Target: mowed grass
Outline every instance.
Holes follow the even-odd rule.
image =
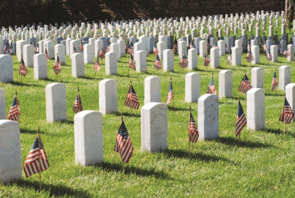
[[[284,91],[277,89],[271,93],[271,84],[274,70],[279,78],[279,66],[288,65],[292,67],[291,79],[294,83],[294,62],[286,62],[286,58],[280,55],[278,63],[271,63],[266,59],[265,54],[261,52],[260,56],[261,64],[253,65],[245,61],[246,53],[242,54],[242,65],[233,67],[227,63],[227,55],[220,58],[220,68],[214,69],[203,66],[204,58],[198,57],[198,69],[194,71],[180,68],[178,55],[174,56],[174,72],[165,72],[156,70],[153,66],[155,56],[151,54],[147,57],[148,73],[140,73],[130,70],[130,78],[127,77],[128,63],[129,59],[123,56],[118,64],[118,75],[106,76],[103,60],[101,71],[94,76],[93,64],[85,64],[85,78],[72,78],[71,73],[71,62],[69,57],[59,76],[59,82],[64,83],[66,87],[68,121],[52,123],[46,123],[46,113],[45,86],[56,81],[56,76],[53,70],[54,60],[48,61],[48,79],[36,81],[33,77],[33,68],[28,68],[28,74],[22,81],[18,73],[19,63],[13,54],[14,74],[14,83],[0,84],[6,93],[6,112],[7,114],[17,90],[20,104],[21,116],[20,120],[21,136],[22,164],[24,162],[37,135],[37,128],[40,127],[42,140],[51,167],[46,171],[42,173],[42,189],[39,193],[39,174],[26,178],[23,171],[23,179],[15,183],[0,186],[0,196],[5,197],[116,197],[181,197],[185,196],[196,197],[295,197],[294,179],[295,167],[294,149],[295,141],[294,123],[288,124],[284,136],[283,123],[278,121],[284,102]],[[116,79],[118,83],[118,113],[103,115],[103,135],[104,163],[85,167],[75,165],[74,142],[74,113],[72,108],[79,85],[84,110],[99,110],[98,101],[99,97],[98,84],[103,79]],[[185,74],[191,72],[200,72],[201,80],[201,95],[206,93],[213,72],[215,87],[219,90],[219,72],[225,69],[233,70],[233,98],[224,98],[219,101],[219,138],[212,141],[199,141],[195,144],[191,144],[190,156],[188,156],[188,139],[189,107],[191,104],[193,117],[198,120],[198,103],[185,103]],[[141,151],[141,111],[128,108],[124,104],[128,90],[130,79],[138,96],[141,108],[144,103],[144,78],[151,75],[158,75],[161,79],[161,101],[166,104],[170,76],[173,80],[174,102],[175,108],[170,103],[168,113],[168,150],[157,153],[150,153]],[[255,67],[264,67],[265,113],[265,130],[255,131],[244,129],[241,134],[241,143],[235,135],[235,127],[238,100],[239,96],[245,113],[247,114],[246,95],[237,91],[245,70],[251,82],[251,69]],[[133,143],[134,153],[129,163],[125,165],[125,172],[122,172],[122,162],[118,153],[113,151],[117,133],[121,123],[120,114],[123,114],[125,123]]]

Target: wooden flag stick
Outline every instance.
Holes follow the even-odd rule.
[[[38,141],[39,155],[39,162],[38,167],[40,171],[41,160],[41,156],[40,145],[40,130],[38,126]],[[41,170],[39,173],[39,189],[41,192]]]
[[[188,144],[189,142],[188,147],[188,156],[190,156],[190,134],[188,134],[189,138],[188,139]],[[191,106],[189,106],[189,125],[190,127],[191,115]],[[190,131],[189,130],[189,132],[190,132]]]
[[[174,97],[172,98],[173,102],[173,111],[174,109]],[[170,75],[170,82],[172,82],[172,77]]]
[[[78,95],[79,93],[79,85],[78,87]]]
[[[123,123],[123,116],[121,112],[121,120]],[[122,165],[123,169],[123,173],[124,171],[124,161]],[[124,137],[124,132],[123,134],[123,139]]]

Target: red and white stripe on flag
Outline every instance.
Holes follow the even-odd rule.
[[[133,152],[133,146],[129,135],[127,139],[123,138],[119,133],[117,135],[116,142],[115,146],[114,151],[119,153],[123,162],[127,164],[132,156]]]
[[[247,123],[247,121],[245,115],[246,114],[242,114],[242,116],[240,117],[237,116],[236,123],[235,134],[237,137]]]
[[[26,177],[28,177],[32,175],[43,171],[48,169],[49,168],[49,164],[47,159],[46,152],[42,149],[36,148],[38,149],[32,150],[31,150],[24,164],[24,170]]]

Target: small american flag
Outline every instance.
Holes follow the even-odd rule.
[[[270,61],[272,61],[272,57],[270,52],[269,51],[268,49],[266,56],[266,58]]]
[[[263,49],[265,53],[267,49],[267,45],[265,44],[264,43],[263,48]]]
[[[167,100],[166,104],[168,105],[174,97],[172,85],[172,81],[170,81],[170,84],[168,94]]]
[[[245,117],[243,109],[239,100],[238,105],[238,109],[236,123],[235,131],[235,135],[238,136],[239,134],[245,126],[247,123],[246,117]]]
[[[227,61],[228,64],[232,62],[231,61],[230,51],[229,49]]]
[[[186,55],[183,55],[181,59],[179,65],[180,63],[181,68],[183,69],[188,66],[188,63]]]
[[[207,57],[207,53],[206,52],[204,62],[204,66],[208,66],[210,62],[210,60],[208,56]]]
[[[81,39],[80,41],[80,52],[84,51],[83,50],[83,44]]]
[[[133,55],[133,48],[130,44],[127,50],[127,53],[130,53],[128,54]]]
[[[283,55],[285,58],[289,56],[290,55],[290,51],[286,49],[285,50],[283,54]]]
[[[246,57],[247,62],[251,62],[253,59],[253,57],[251,51],[251,45],[249,41],[248,50]]]
[[[77,113],[84,110],[83,109],[83,108],[81,100],[79,93],[78,93],[75,100],[73,107],[74,112]]]
[[[110,50],[110,46],[107,46],[106,50],[104,51],[109,52]]]
[[[154,63],[154,67],[159,70],[162,68],[161,59],[160,61],[159,55],[157,55]]]
[[[133,151],[133,146],[129,135],[126,127],[123,120],[122,121],[121,125],[117,134],[116,142],[115,146],[114,151],[119,153],[121,157],[121,159],[124,163],[128,163],[131,157],[132,157]]]
[[[214,84],[214,80],[212,75],[212,78],[211,78],[207,92],[207,93],[211,93],[212,94],[217,95],[217,91],[215,85]]]
[[[287,124],[288,124],[293,120],[294,114],[286,98],[285,97],[285,101],[283,109],[281,115],[279,119],[279,121],[284,122]]]
[[[158,55],[158,53],[159,53],[155,43],[154,44],[153,49],[153,53],[154,55]]]
[[[177,43],[176,36],[173,44],[173,49],[172,49],[174,52],[175,54],[177,50]]]
[[[99,72],[100,68],[99,57],[98,55],[96,62],[94,64],[94,70],[98,72]]]
[[[39,173],[48,169],[49,168],[49,164],[47,158],[46,153],[44,149],[43,145],[40,138],[38,137],[37,137],[25,161],[24,166],[24,170],[26,177],[28,177],[34,174]],[[40,150],[39,147],[39,142],[40,144]]]
[[[57,60],[54,66],[53,65],[53,69],[57,76],[59,73],[60,73],[62,68],[61,67],[59,60],[59,56],[57,56]]]
[[[11,107],[8,114],[8,120],[19,121],[20,115],[19,101],[18,100],[16,95],[14,99]]]
[[[190,118],[189,131],[188,129],[189,135],[189,141],[193,143],[196,143],[199,137],[199,133],[194,119],[191,113],[190,114]]]
[[[272,91],[277,87],[278,83],[276,75],[276,72],[274,72],[272,83],[271,90],[272,88]]]
[[[132,85],[130,85],[129,90],[127,94],[127,97],[125,102],[124,105],[134,109],[138,109],[140,105],[140,104],[137,97],[136,93]]]
[[[100,58],[103,59],[105,57],[105,53],[103,49],[101,49],[99,53]]]
[[[27,76],[26,75],[28,72],[23,60],[22,58],[21,60],[20,69],[19,70],[19,74],[23,76]]]
[[[48,49],[45,49],[45,53],[47,60],[48,62],[49,60],[49,56],[47,50]]]
[[[129,67],[135,70],[136,70],[135,64],[134,63],[134,59],[132,54],[130,54]]]
[[[246,74],[245,74],[242,80],[238,89],[238,91],[245,93],[252,88],[252,87]]]
[[[190,44],[190,49],[195,48],[196,48],[194,41],[192,39],[192,42]]]

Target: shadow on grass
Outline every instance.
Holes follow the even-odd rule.
[[[10,82],[10,84],[20,86],[28,86],[31,87],[29,86],[38,87],[44,87],[41,85],[29,84],[21,82],[13,81],[14,82]],[[23,81],[25,81],[24,78]]]
[[[262,131],[272,133],[278,135],[282,134],[283,135],[284,135],[284,131],[280,129],[279,129],[266,128]],[[286,126],[286,134],[285,135],[293,137],[295,137],[295,134],[290,132],[290,130],[289,132]]]
[[[273,147],[273,145],[261,143],[260,142],[256,142],[245,140],[241,140],[239,143],[239,138],[227,137],[220,137],[215,140],[217,142],[219,142],[228,145],[240,147],[257,148],[262,148]]]
[[[284,93],[265,93],[266,96],[285,96]]]
[[[168,157],[186,158],[191,158],[207,162],[211,162],[224,161],[229,163],[233,163],[233,162],[226,158],[222,157],[209,155],[202,153],[197,153],[191,152],[189,157],[188,155],[188,151],[184,150],[174,149],[169,149],[162,152]]]
[[[23,129],[21,127],[20,132],[21,133],[32,134],[36,134],[37,136],[37,130]],[[44,134],[44,131],[39,130],[41,131],[38,133],[43,134]]]
[[[42,183],[41,188],[41,192],[44,191],[49,192],[50,196],[60,197],[61,196],[69,196],[69,195],[73,197],[80,197],[87,198],[92,196],[86,191],[78,189],[77,188],[73,189],[69,187],[67,187],[61,184],[56,185],[50,184]],[[19,187],[23,188],[32,189],[32,188],[36,190],[37,191],[39,191],[39,181],[32,181],[24,180],[20,180],[13,183],[15,184]]]
[[[174,111],[187,111],[190,109],[188,108],[179,108],[171,106],[168,106],[168,109]]]
[[[65,121],[60,121],[60,123],[73,124],[74,124],[74,121],[72,120],[63,120]]]
[[[101,80],[104,78],[99,78],[98,74],[95,78],[93,74],[93,77],[86,76],[82,77],[79,77],[83,79],[96,80]]]
[[[140,175],[146,177],[154,176],[155,178],[160,179],[166,179],[173,180],[173,178],[172,178],[161,170],[162,171],[156,171],[154,168],[148,169],[139,168],[131,165],[126,164],[124,168],[124,174],[127,175],[133,174]],[[123,171],[122,164],[118,164],[106,162],[101,163],[103,164],[99,164],[93,165],[97,167],[102,167],[103,170],[108,172],[113,171],[121,172]]]
[[[126,112],[122,113],[117,112],[113,114],[116,114],[117,116],[121,116],[121,115],[129,117],[141,117],[141,115],[140,114],[136,114],[136,112],[132,113],[133,114]]]
[[[129,77],[126,73],[126,75],[118,74],[116,74],[116,76],[123,77],[133,78],[137,78],[139,77],[134,74],[133,75],[129,73]]]

